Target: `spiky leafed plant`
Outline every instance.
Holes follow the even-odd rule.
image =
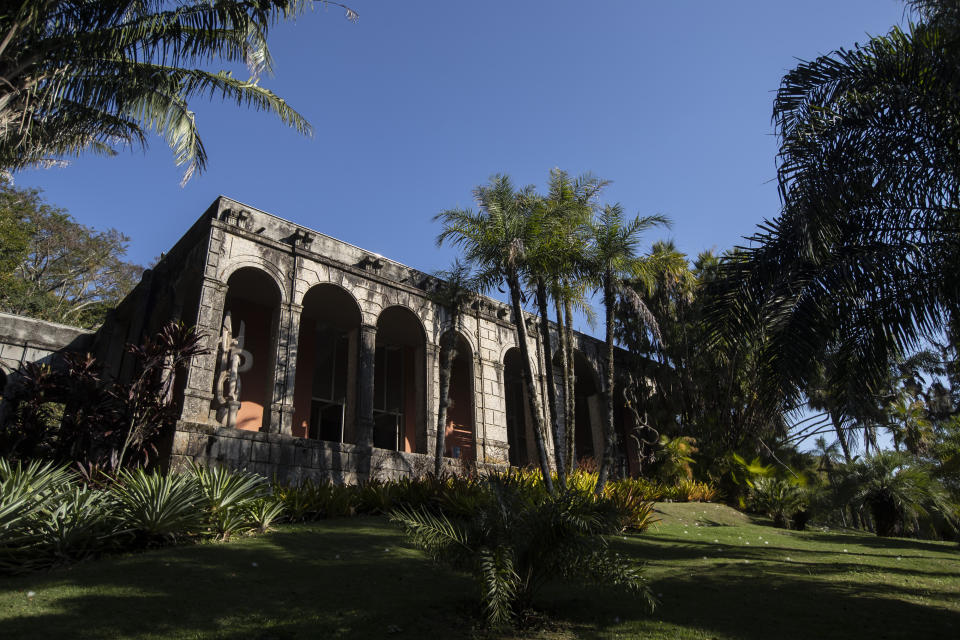
[[[442,463],[445,452],[445,437],[449,398],[449,391],[453,364],[457,356],[456,347],[463,314],[466,307],[477,295],[479,284],[475,277],[471,274],[469,266],[457,259],[449,270],[438,272],[437,276],[440,280],[430,295],[430,299],[444,308],[449,315],[450,327],[441,338],[439,381],[439,395],[437,417],[437,427],[434,474],[440,476],[442,469]]]
[[[206,504],[210,527],[222,539],[228,539],[231,534],[251,529],[256,525],[250,515],[250,510],[257,502],[266,498],[270,493],[269,485],[262,476],[244,471],[232,471],[224,467],[207,467],[191,464],[190,471],[200,489]],[[270,514],[267,505],[258,505],[261,513]]]
[[[259,75],[272,70],[273,61],[266,43],[269,30],[277,21],[298,15],[313,2],[298,0],[181,0],[172,3],[161,0],[30,0],[5,3],[0,18],[0,167],[7,171],[44,163],[86,151],[111,155],[122,147],[145,147],[148,133],[154,132],[163,137],[172,149],[177,165],[186,165],[184,180],[205,168],[207,158],[189,101],[213,96],[273,114],[302,134],[310,133],[310,125],[282,99],[258,84]],[[215,62],[246,64],[251,78],[240,79],[225,71],[214,72],[204,69]],[[348,18],[355,19],[357,14],[346,8]]]
[[[597,219],[591,223],[591,245],[589,258],[593,279],[601,293],[605,309],[606,367],[603,392],[605,404],[605,414],[603,422],[605,439],[603,456],[596,491],[601,493],[614,463],[618,440],[614,422],[614,387],[615,383],[614,342],[614,315],[618,296],[640,313],[659,341],[659,331],[656,320],[647,308],[640,293],[626,283],[628,279],[647,280],[651,274],[644,261],[637,253],[641,233],[657,226],[670,224],[668,219],[660,215],[656,215],[627,219],[621,205],[606,205]]]
[[[205,499],[197,483],[192,476],[185,474],[160,474],[155,472],[147,473],[141,467],[131,471],[123,470],[118,474],[117,481],[112,491],[117,503],[116,513],[120,528],[133,534],[145,545],[171,542],[190,534],[199,532],[204,524],[205,513],[204,509]]]
[[[442,510],[404,507],[391,512],[391,520],[402,526],[410,539],[436,559],[470,572],[480,584],[483,604],[487,620],[493,627],[508,623],[529,607],[538,588],[551,579],[587,581],[621,587],[639,596],[650,609],[654,606],[654,599],[639,570],[609,551],[602,534],[620,531],[622,515],[611,500],[599,499],[588,491],[564,491],[556,495],[547,495],[539,488],[513,476],[492,476],[444,500]]]
[[[881,387],[891,355],[911,352],[926,337],[959,320],[960,290],[955,275],[960,265],[960,149],[955,141],[960,137],[960,75],[960,7],[955,0],[919,0],[908,3],[918,10],[920,21],[904,30],[896,28],[852,50],[840,50],[799,65],[784,77],[775,100],[773,118],[780,141],[778,176],[783,207],[778,217],[763,224],[747,249],[725,265],[721,304],[713,326],[733,339],[763,331],[768,338],[762,358],[766,371],[760,393],[774,401],[784,396],[797,401],[816,374],[816,364],[828,350],[836,355],[833,378],[855,380],[857,384],[830,384],[848,394]]]
[[[467,209],[453,209],[442,212],[434,217],[444,226],[437,238],[438,245],[448,242],[464,250],[466,260],[477,267],[482,282],[505,282],[509,292],[517,343],[521,355],[523,380],[529,401],[539,464],[549,491],[554,490],[544,437],[544,428],[538,389],[534,378],[525,317],[521,303],[523,297],[522,276],[524,272],[527,246],[531,239],[531,217],[527,208],[533,200],[533,188],[529,186],[517,193],[509,177],[495,174],[488,184],[474,188],[474,195],[478,208],[477,212]]]

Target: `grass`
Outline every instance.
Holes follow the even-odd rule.
[[[457,638],[477,635],[474,585],[466,578],[430,564],[381,518],[363,518],[285,527],[269,535],[221,544],[202,544],[87,562],[45,573],[0,580],[0,634],[4,638],[361,638]],[[627,596],[586,587],[548,586],[537,605],[542,613],[516,638],[763,638],[960,638],[960,553],[956,545],[831,531],[788,532],[718,505],[694,504],[657,504],[661,521],[645,534],[612,540],[616,550],[647,562],[647,574],[662,602],[656,614],[647,617]]]

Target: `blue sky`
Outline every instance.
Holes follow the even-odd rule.
[[[161,139],[154,138],[147,153],[126,152],[115,158],[82,157],[66,168],[19,172],[16,184],[43,188],[49,201],[67,209],[82,223],[99,228],[115,227],[131,237],[129,257],[144,264],[170,247],[220,193],[426,271],[448,267],[453,253],[433,246],[438,227],[430,219],[442,209],[471,205],[471,189],[497,171],[510,174],[517,183],[543,186],[551,166],[576,174],[588,170],[613,181],[605,198],[639,214],[663,213],[674,220],[673,230],[651,233],[650,241],[669,237],[691,255],[706,248],[728,249],[778,211],[770,104],[783,73],[797,62],[882,33],[905,19],[903,4],[896,0],[601,2],[487,0],[483,2],[347,0],[361,15],[358,23],[347,22],[338,8],[318,9],[271,33],[277,73],[261,82],[285,98],[315,126],[314,138],[302,138],[270,116],[216,103],[195,103],[197,119],[209,156],[209,170],[180,188],[181,172]]]

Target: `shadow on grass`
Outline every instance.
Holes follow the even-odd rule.
[[[939,553],[957,552],[959,550],[956,543],[927,541],[914,539],[886,537],[862,534],[857,535],[807,531],[793,533],[798,537],[814,541],[834,542],[840,544],[856,539],[856,544],[881,549],[885,549],[894,552],[905,549]]]
[[[430,640],[470,637],[477,619],[476,588],[469,579],[432,565],[418,552],[404,546],[400,534],[381,519],[362,518],[286,528],[267,536],[224,545],[210,544],[182,547],[82,564],[46,574],[0,580],[0,635],[4,638],[248,638],[265,640],[296,638],[426,638]],[[651,563],[647,573],[662,602],[654,615],[644,614],[636,598],[583,585],[548,585],[536,600],[565,637],[593,638],[624,637],[722,637],[764,640],[772,638],[944,638],[960,636],[960,612],[943,605],[957,595],[956,574],[923,571],[939,567],[952,570],[941,558],[927,558],[921,569],[880,566],[875,560],[831,562],[833,540],[826,550],[811,548],[811,541],[797,541],[809,548],[761,547],[715,544],[661,535],[614,540],[615,550]],[[890,575],[858,580],[857,572],[882,572]],[[918,580],[925,572],[943,581]],[[854,543],[849,536],[838,536],[845,543]]]
[[[771,579],[737,567],[716,567],[708,572],[685,576],[675,575],[654,581],[653,586],[661,595],[661,605],[653,616],[638,615],[635,603],[619,594],[602,592],[557,595],[550,608],[554,615],[566,618],[581,638],[604,638],[617,626],[617,631],[629,637],[691,637],[697,632],[710,639],[717,636],[750,640],[768,640],[772,638],[946,638],[960,634],[960,613],[898,599],[891,593],[875,590],[862,591],[796,574]],[[629,631],[619,628],[624,622]]]
[[[325,522],[321,528],[291,527],[260,538],[229,544],[208,544],[175,548],[81,564],[63,570],[0,581],[0,627],[3,638],[175,638],[182,637],[309,638],[420,638],[424,633],[442,637],[469,635],[472,612],[472,586],[464,577],[436,570],[417,553],[400,546],[400,535],[379,521],[346,520]]]

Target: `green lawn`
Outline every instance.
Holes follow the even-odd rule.
[[[243,539],[227,544],[204,544],[86,562],[52,572],[0,580],[0,638],[380,638],[457,638],[475,635],[474,587],[468,579],[432,565],[417,551],[406,547],[397,532],[382,519],[364,518],[285,527],[267,536]],[[537,605],[545,615],[517,637],[562,638],[882,638],[960,638],[960,552],[955,545],[823,531],[793,532],[778,530],[718,505],[660,504],[662,522],[643,535],[614,539],[617,549],[648,562],[647,574],[663,604],[652,616],[644,615],[628,597],[584,586],[547,588]]]

